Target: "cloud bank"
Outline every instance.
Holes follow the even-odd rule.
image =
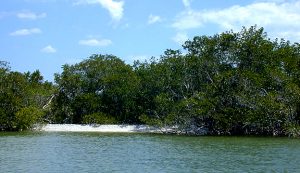
[[[234,30],[240,30],[243,25],[247,27],[255,25],[259,27],[264,27],[268,32],[271,37],[283,37],[290,40],[299,41],[300,39],[300,1],[277,1],[257,1],[251,4],[245,6],[235,5],[227,8],[216,10],[194,10],[190,8],[187,8],[179,14],[176,17],[171,26],[178,31],[186,31],[191,29],[195,29],[204,28],[205,26],[210,24],[218,26],[221,31],[233,29]],[[184,6],[186,7],[190,7],[190,4],[188,0],[183,0]]]

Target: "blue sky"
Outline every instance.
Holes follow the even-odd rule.
[[[197,35],[211,35],[232,29],[238,31],[244,26],[248,27],[256,24],[260,27],[264,27],[271,38],[284,38],[293,42],[300,42],[300,1],[292,0],[214,0],[207,1],[201,0],[6,0],[0,3],[0,60],[9,62],[13,70],[24,72],[39,69],[42,73],[46,80],[53,81],[53,74],[62,71],[61,66],[66,63],[71,64],[79,62],[93,54],[113,54],[119,57],[127,63],[131,63],[135,60],[144,60],[154,56],[158,57],[167,49],[181,49],[181,45],[185,40],[190,39]]]

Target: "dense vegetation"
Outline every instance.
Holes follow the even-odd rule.
[[[52,84],[48,82],[43,82],[43,78],[38,70],[31,73],[29,72],[25,73],[15,72],[11,71],[7,63],[0,60],[0,131],[3,130],[13,131],[16,130],[23,130],[33,127],[31,126],[38,122],[43,122],[43,117],[49,116],[49,109],[43,109],[43,106],[46,105],[47,101],[49,97],[54,92]]]
[[[0,128],[5,130],[24,129],[34,122],[43,119],[53,123],[122,123],[137,124],[144,123],[159,126],[176,126],[185,131],[191,131],[197,133],[197,129],[207,129],[209,134],[234,135],[254,134],[265,135],[291,135],[300,136],[300,44],[281,40],[270,40],[262,28],[251,27],[236,33],[231,31],[211,36],[201,36],[185,42],[183,46],[185,52],[184,54],[177,50],[168,50],[158,59],[153,58],[145,62],[136,62],[131,66],[126,64],[120,59],[112,55],[94,55],[76,65],[64,65],[62,74],[55,74],[55,86],[43,81],[38,71],[24,74],[10,71],[6,64],[1,63]],[[48,100],[52,101],[48,108],[42,109]]]

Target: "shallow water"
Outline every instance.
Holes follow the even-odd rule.
[[[137,134],[97,133],[62,133],[44,132],[42,133],[0,133],[0,172],[68,172],[72,173],[77,172],[300,172],[300,139],[253,137],[196,137],[161,135]]]

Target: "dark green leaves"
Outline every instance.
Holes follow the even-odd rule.
[[[0,130],[25,130],[33,127],[35,123],[41,122],[44,117],[45,113],[49,114],[49,110],[42,109],[46,103],[49,97],[53,94],[54,88],[51,83],[43,81],[43,78],[38,70],[32,73],[28,72],[23,74],[18,72],[10,71],[10,69],[7,65],[7,63],[1,62],[0,69]]]

